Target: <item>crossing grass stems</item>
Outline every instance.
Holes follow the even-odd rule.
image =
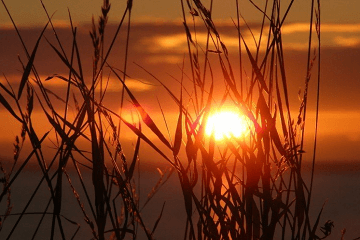
[[[217,22],[212,17],[212,0],[206,4],[200,0],[181,0],[184,31],[187,41],[187,53],[181,69],[180,94],[171,91],[166,84],[148,69],[138,66],[163,86],[179,109],[172,140],[169,139],[127,86],[126,81],[130,30],[133,1],[129,0],[113,37],[105,34],[111,6],[110,0],[104,0],[98,20],[93,19],[90,34],[93,50],[92,79],[85,78],[77,37],[77,28],[73,23],[69,11],[70,29],[72,37],[71,53],[67,54],[50,16],[42,2],[48,20],[31,52],[26,45],[4,1],[2,1],[27,57],[26,64],[22,63],[23,73],[17,90],[8,82],[1,85],[0,103],[22,127],[20,135],[14,143],[14,157],[12,167],[8,170],[1,166],[3,189],[0,196],[0,203],[6,202],[6,210],[1,217],[0,226],[10,217],[17,217],[7,239],[20,227],[22,218],[28,214],[39,214],[39,222],[31,239],[36,239],[45,218],[51,215],[50,239],[67,238],[69,230],[65,228],[64,222],[71,223],[74,227],[71,234],[72,239],[78,238],[80,227],[85,226],[95,239],[136,239],[140,231],[148,239],[154,239],[164,211],[165,202],[151,226],[145,224],[141,211],[173,173],[177,175],[183,197],[183,208],[186,219],[185,229],[178,229],[185,239],[321,239],[331,235],[332,221],[319,228],[322,208],[315,217],[311,217],[311,202],[316,146],[316,140],[313,151],[311,181],[303,179],[302,168],[309,85],[312,80],[317,87],[317,107],[319,103],[320,81],[320,0],[311,0],[307,70],[298,115],[293,117],[289,100],[288,86],[291,82],[286,73],[284,53],[281,31],[294,1],[267,0],[258,5],[249,0],[253,7],[262,14],[259,35],[255,36],[250,27],[240,15],[241,3],[237,0],[232,3],[237,10],[237,17],[233,22],[238,38],[238,61],[230,62],[230,54],[217,27]],[[205,135],[206,120],[211,110],[229,103],[248,119],[250,131],[246,138],[238,139],[229,137],[220,145],[211,137]],[[69,73],[65,76],[55,75],[47,77],[48,82],[57,78],[67,83],[65,95],[55,97],[63,101],[62,110],[54,106],[54,93],[45,87],[34,64],[40,44],[43,40],[52,48],[55,57],[59,58]],[[140,206],[139,189],[135,176],[142,177],[135,171],[139,161],[140,144],[150,145],[172,169],[165,173],[159,170],[161,177],[147,197],[144,206]],[[12,213],[11,188],[31,160],[37,162],[42,177],[21,213]],[[107,92],[109,74],[115,76],[123,85],[120,100],[120,109],[126,96],[136,108],[142,121],[135,123],[129,122],[118,112],[105,105],[103,101]],[[64,184],[70,186],[85,222],[77,222],[62,213]],[[109,59],[121,30],[125,28],[126,40],[123,66],[113,66]],[[50,196],[42,213],[32,213],[27,210],[42,184],[48,187]],[[33,127],[33,111],[35,104],[43,112],[54,133],[39,135]],[[123,152],[120,126],[130,129],[137,138],[132,157],[126,157]],[[55,139],[56,150],[51,161],[45,161],[42,144],[48,138]],[[197,40],[199,29],[205,29],[207,38],[205,46]],[[219,83],[226,88],[221,98],[215,98],[214,90]],[[154,141],[141,130],[147,127],[160,141]],[[53,42],[44,37],[44,31],[53,31],[55,38]],[[21,152],[25,140],[29,142],[32,150],[28,153]],[[83,177],[84,171],[91,171],[92,183],[86,182]],[[79,140],[89,143],[89,150],[83,150],[78,147]],[[253,43],[245,39],[244,30],[253,34]],[[69,117],[69,105],[75,105],[75,117]],[[246,60],[251,66],[251,73],[246,73],[243,67]],[[211,70],[217,65],[221,70],[220,76]],[[80,181],[80,190],[72,184],[73,180]],[[69,176],[69,167],[75,169],[76,175]],[[105,38],[110,38],[110,45],[105,45]],[[314,70],[318,77],[314,80],[311,74]],[[223,79],[222,84],[213,79]],[[282,15],[280,9],[287,9]],[[20,157],[25,160],[18,164]],[[191,85],[184,84],[187,79]],[[184,72],[187,65],[189,72]]]

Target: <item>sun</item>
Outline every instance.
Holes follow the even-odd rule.
[[[234,137],[237,138],[241,137],[246,134],[248,130],[248,126],[244,117],[239,114],[238,112],[229,110],[222,110],[224,111],[219,111],[209,116],[207,122],[206,126],[205,131],[208,136],[214,135],[215,140],[219,141],[224,139],[225,137],[228,138]]]

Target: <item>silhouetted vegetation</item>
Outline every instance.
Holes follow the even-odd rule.
[[[131,23],[132,0],[128,1],[114,36],[106,36],[106,28],[111,6],[109,1],[104,0],[98,20],[93,19],[90,35],[93,46],[93,66],[90,80],[86,76],[77,39],[77,27],[73,25],[70,13],[71,46],[63,46],[51,19],[44,6],[48,19],[33,49],[26,46],[14,21],[13,24],[27,57],[26,62],[22,63],[23,73],[17,90],[9,83],[1,83],[0,103],[22,127],[21,132],[14,144],[14,157],[11,167],[7,169],[1,166],[3,189],[0,196],[0,201],[6,211],[1,215],[0,231],[6,231],[7,240],[17,231],[21,231],[21,220],[27,215],[36,215],[38,223],[30,239],[37,239],[41,236],[51,239],[82,239],[78,230],[91,232],[93,239],[137,239],[140,233],[148,239],[156,238],[156,230],[161,222],[165,204],[158,202],[162,209],[150,225],[143,219],[142,210],[173,173],[177,175],[183,196],[183,210],[186,217],[185,229],[170,229],[179,233],[179,239],[322,239],[331,234],[332,222],[320,222],[321,211],[311,217],[311,202],[316,146],[316,139],[313,151],[311,179],[304,179],[302,173],[302,163],[304,148],[309,81],[320,83],[320,0],[311,2],[311,17],[309,25],[307,72],[298,74],[306,76],[300,106],[290,106],[287,87],[291,82],[286,73],[281,31],[294,1],[284,3],[280,0],[264,1],[259,5],[249,1],[263,15],[260,32],[254,34],[239,13],[233,21],[239,40],[238,53],[230,53],[218,30],[216,21],[212,17],[212,1],[206,4],[202,0],[182,1],[183,24],[188,46],[187,53],[182,66],[179,92],[172,91],[166,83],[151,73],[151,69],[143,69],[165,89],[178,108],[178,118],[165,120],[175,122],[176,129],[162,129],[127,86],[128,47]],[[227,137],[221,144],[205,134],[205,123],[211,111],[224,108],[230,105],[247,118],[249,131],[244,138]],[[142,144],[149,145],[172,169],[164,173],[160,170],[160,178],[141,206],[139,193],[141,173],[136,171],[139,160],[139,151]],[[14,182],[20,181],[22,172],[30,162],[36,162],[42,176],[30,198],[21,212],[12,212],[11,191]],[[118,96],[121,110],[125,99],[130,99],[142,121],[132,122],[123,117],[122,113],[104,104],[110,75],[115,77],[124,85]],[[34,64],[41,43],[49,45],[53,51],[51,58],[58,58],[68,71],[67,75],[54,74],[42,80]],[[83,216],[84,222],[73,221],[73,216],[63,214],[64,197],[63,190],[69,187]],[[113,66],[109,59],[120,33],[125,27],[128,40],[124,44],[124,66]],[[121,134],[123,128],[128,128],[137,138],[131,158],[124,155]],[[35,213],[27,210],[40,189],[45,184],[51,197],[42,200],[43,211]],[[43,134],[33,127],[33,108],[40,109],[52,130]],[[66,81],[66,94],[60,96],[44,86],[43,81]],[[51,140],[55,148],[51,160],[45,158],[42,146],[45,140]],[[206,44],[198,41],[197,32],[199,28],[206,29]],[[9,218],[16,218],[9,230],[1,227]],[[54,42],[44,37],[44,31],[53,31],[55,38]],[[243,35],[244,28],[252,33],[253,39],[249,42]],[[220,97],[213,92],[218,89],[219,78],[224,91]],[[48,232],[39,232],[40,227],[51,222]],[[25,142],[32,146],[30,152],[21,151]],[[252,66],[251,72],[246,72],[243,67],[244,61]],[[230,55],[238,54],[238,62],[230,62]],[[215,65],[221,69],[221,74],[211,71]],[[91,181],[84,178],[85,172],[91,172]],[[105,37],[111,39],[110,44],[105,44]],[[233,3],[239,10],[239,4],[237,0]],[[74,170],[74,174],[69,174],[70,169]],[[157,137],[156,141],[148,133]],[[316,91],[319,98],[319,86]],[[71,49],[70,53],[63,49]]]

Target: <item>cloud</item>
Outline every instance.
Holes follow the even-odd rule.
[[[338,24],[326,23],[321,25],[321,41],[323,47],[355,47],[359,46],[360,42],[360,23],[348,24]],[[284,25],[282,29],[282,34],[284,38],[284,45],[286,48],[298,50],[307,50],[307,45],[308,33],[310,29],[309,24],[305,23],[293,23]],[[315,26],[312,27],[315,29]]]
[[[173,63],[178,63],[182,61],[182,57],[175,54],[182,54],[188,51],[187,39],[185,33],[181,32],[182,33],[176,33],[165,35],[156,35],[150,38],[142,40],[142,47],[145,47],[147,51],[152,53],[163,54],[167,56],[151,56],[152,62],[161,62],[163,58],[163,60],[169,61]],[[232,50],[236,51],[238,48],[239,41],[237,36],[225,33],[220,35],[221,40],[226,46],[228,50]],[[203,49],[205,49],[207,44],[208,38],[208,34],[205,32],[198,32],[196,35],[192,33],[192,38],[194,42]],[[252,36],[248,32],[244,32],[244,38],[250,50],[256,50],[256,44]],[[221,52],[222,51],[221,47],[219,43],[216,38],[212,35],[213,38],[210,37],[209,42],[209,49],[214,51],[218,48]],[[260,32],[255,30],[253,32],[255,39],[260,36]],[[263,41],[263,50],[267,42]]]
[[[62,29],[69,28],[70,30],[70,24],[69,20],[54,19],[53,18],[52,23],[55,29]],[[39,28],[39,24],[38,23],[28,22],[27,23],[17,24],[17,28],[20,29],[24,29]],[[14,30],[14,26],[11,22],[7,22],[0,25],[0,30]],[[45,27],[46,22],[42,23],[44,24],[40,24],[41,29],[42,28]],[[79,23],[75,21],[73,23],[75,26],[79,24]],[[49,24],[48,29],[50,29],[51,28]]]
[[[126,79],[125,83],[128,88],[133,91],[146,91],[153,90],[151,89],[155,86],[143,80],[131,79]],[[118,87],[122,88],[122,84],[121,87],[119,84],[117,87],[115,83],[114,85],[110,86],[109,84],[109,91],[118,91],[119,89]],[[113,79],[116,81],[120,84],[118,80],[117,79]]]
[[[323,23],[325,24],[321,24],[321,32],[324,33],[359,33],[360,31],[360,24],[339,24]],[[282,28],[281,32],[284,34],[302,33],[306,33],[309,31],[310,27],[308,23],[292,23],[288,24],[285,24]],[[315,29],[314,27],[313,25],[313,29]]]
[[[133,79],[129,78],[125,80],[125,82],[126,86],[132,91],[142,92],[145,91],[150,91],[154,86],[151,84],[145,81],[137,79]],[[122,89],[122,84],[118,79],[111,77],[110,78],[108,82],[108,79],[104,77],[103,83],[103,87],[107,89],[108,92],[120,92]],[[64,88],[67,86],[67,82],[63,80],[57,78],[46,81],[44,80],[48,77],[41,77],[41,78],[45,87],[59,87]],[[99,91],[100,87],[98,86],[96,90]]]
[[[49,88],[66,89],[67,85],[67,81],[66,81],[61,78],[67,78],[65,75],[63,76],[57,75],[50,79],[47,79],[50,77],[45,75],[41,75],[40,78],[42,83],[44,87]],[[125,82],[126,86],[132,91],[142,92],[145,91],[149,91],[153,89],[154,85],[146,81],[141,79],[137,79],[127,78]],[[107,92],[114,92],[121,91],[122,87],[122,83],[117,79],[113,77],[110,77],[107,87]],[[12,85],[13,85],[19,82],[21,78],[21,75],[11,75],[6,77]],[[104,88],[108,79],[104,76]],[[31,82],[35,84],[34,79],[30,77]],[[5,81],[0,81],[4,84],[5,84]],[[61,76],[57,78],[56,76]],[[98,90],[99,86],[97,89]]]
[[[305,23],[292,23],[290,24],[285,24],[282,26],[281,33],[284,34],[290,34],[298,32],[308,32],[309,30],[309,24]]]
[[[324,32],[330,32],[347,33],[360,33],[360,24],[322,24],[321,27],[321,31]]]
[[[161,55],[153,55],[147,58],[147,62],[153,64],[159,64],[165,62],[171,64],[179,64],[183,61],[183,57],[179,55],[173,55],[175,54],[170,55],[168,54],[165,54]]]
[[[348,37],[338,36],[334,38],[334,42],[335,42],[337,46],[350,47],[356,47],[360,45],[360,37]]]
[[[178,30],[167,33],[155,34],[148,38],[142,38],[140,46],[145,48],[148,52],[159,54],[156,56],[151,56],[149,62],[158,63],[163,59],[173,63],[181,63],[182,57],[175,55],[186,53],[188,49],[187,41],[185,32],[183,28],[176,28]],[[321,25],[322,43],[322,47],[354,47],[359,44],[360,34],[360,24],[340,24],[326,23]],[[283,48],[289,50],[304,51],[308,49],[308,40],[310,27],[308,23],[294,23],[284,24],[282,29],[283,41]],[[222,23],[217,25],[221,40],[230,52],[234,52],[238,50],[238,46],[239,42],[236,29],[228,23]],[[260,25],[251,25],[251,31],[246,27],[242,27],[242,35],[247,45],[251,51],[255,51],[258,43],[253,40],[258,40],[260,36]],[[202,49],[205,49],[208,35],[206,29],[200,27],[196,34],[191,30],[192,37]],[[262,42],[260,47],[260,51],[265,51],[267,42],[267,34],[270,28],[266,25],[262,32]],[[217,41],[215,38],[214,42],[210,39],[209,49],[216,50]],[[313,46],[317,45],[314,34]],[[178,27],[178,23],[175,24]]]
[[[148,51],[154,53],[167,52],[172,51],[170,52],[182,53],[187,46],[187,41],[186,37],[184,33],[177,33],[175,34],[165,35],[161,35],[150,37],[149,39],[145,39],[144,38],[143,43],[146,47]]]

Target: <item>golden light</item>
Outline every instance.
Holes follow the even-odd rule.
[[[220,141],[226,137],[228,138],[233,137],[238,138],[244,136],[248,130],[248,126],[244,117],[239,114],[238,112],[229,110],[224,110],[215,113],[209,116],[207,122],[205,129],[205,133],[209,136],[214,135],[215,140]]]

